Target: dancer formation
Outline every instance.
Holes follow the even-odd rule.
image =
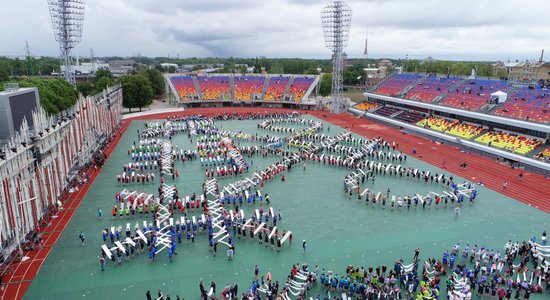
[[[198,235],[207,235],[210,250],[215,256],[222,246],[229,260],[234,258],[236,245],[247,240],[255,240],[268,251],[284,251],[285,245],[293,241],[291,222],[282,221],[282,211],[272,207],[269,195],[263,191],[264,186],[275,180],[286,181],[286,176],[293,168],[315,164],[331,168],[349,169],[350,173],[343,178],[343,192],[350,198],[354,197],[368,205],[393,210],[427,209],[452,207],[458,216],[461,205],[475,205],[477,194],[475,184],[471,182],[457,182],[452,176],[427,170],[421,170],[407,166],[407,156],[398,151],[400,145],[379,139],[367,139],[355,138],[349,133],[330,134],[319,121],[304,119],[295,113],[282,114],[258,114],[180,117],[175,116],[162,123],[147,123],[144,129],[138,131],[138,139],[128,151],[128,162],[121,167],[122,173],[115,178],[123,189],[116,194],[112,209],[113,219],[128,220],[125,228],[113,226],[102,231],[101,260],[109,259],[117,266],[141,253],[147,253],[152,263],[160,253],[166,252],[171,263],[183,240],[193,244]],[[304,298],[316,283],[341,298],[386,299],[435,299],[444,291],[440,287],[442,276],[446,276],[446,292],[451,299],[469,299],[480,284],[494,296],[503,287],[506,296],[511,289],[527,298],[531,292],[542,292],[542,286],[550,277],[547,260],[550,250],[547,246],[530,241],[526,250],[516,245],[508,246],[504,255],[477,246],[464,248],[461,263],[456,263],[461,251],[459,245],[444,254],[441,260],[433,258],[426,261],[419,274],[419,248],[408,266],[400,259],[392,269],[383,266],[366,268],[349,266],[340,277],[332,271],[321,269],[309,270],[306,265],[294,265],[282,289],[266,274],[269,280],[255,280],[243,296],[250,299],[265,294],[268,298],[279,297],[283,299]],[[181,195],[177,187],[178,170],[175,166],[177,161],[200,164],[204,171],[201,194]],[[419,192],[404,195],[392,194],[390,188],[381,191],[367,188],[369,182],[385,176],[408,182],[420,182],[430,187],[429,193]],[[258,119],[259,134],[222,130],[223,121],[231,119]],[[253,167],[253,157],[277,157],[276,162],[261,170]],[[173,135],[186,135],[195,145],[193,149],[185,149],[173,144]],[[147,184],[159,184],[158,195],[141,192],[138,187]],[[220,178],[234,178],[233,182],[220,186]],[[230,298],[238,297],[229,289],[221,295]],[[529,262],[535,264],[528,279],[526,269]],[[215,292],[201,291],[204,297],[214,296]],[[306,251],[305,236],[302,248]],[[246,146],[240,146],[240,142],[246,142]],[[176,183],[167,183],[170,178]]]

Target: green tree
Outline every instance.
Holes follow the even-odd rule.
[[[130,109],[130,113],[132,108],[139,108],[139,111],[141,111],[143,107],[149,106],[152,102],[153,96],[153,89],[150,83],[144,76],[140,75],[128,75],[122,76],[119,80],[123,89],[123,106]]]
[[[499,68],[496,72],[496,74],[497,78],[502,79],[504,80],[508,78],[508,74],[507,70],[503,68]]]
[[[259,59],[257,58],[259,57],[256,57],[254,67],[253,73],[260,74],[262,72],[261,68],[261,64]]]
[[[317,75],[320,73],[317,70],[317,68],[308,68],[304,73],[304,74],[309,75]]]
[[[55,79],[45,79],[33,77],[22,80],[18,83],[22,87],[36,87],[38,88],[41,105],[49,114],[54,114],[66,109],[74,105],[77,99],[78,93],[69,83],[62,79],[57,78]]]
[[[94,93],[94,86],[92,83],[88,82],[83,82],[81,83],[77,83],[77,91],[83,95],[85,97],[90,95]]]
[[[115,85],[116,82],[112,79],[108,77],[100,77],[100,78],[95,80],[94,85],[94,89],[93,93],[95,94],[99,93],[104,90],[109,86],[111,86]]]
[[[323,74],[322,77],[320,85],[319,93],[323,96],[327,96],[331,94],[332,90],[332,75],[330,74]]]
[[[11,71],[13,76],[22,76],[26,74],[26,69],[25,65],[19,58],[15,58],[12,62],[10,70]]]
[[[60,67],[58,58],[54,58],[44,57],[36,61],[35,65],[36,71],[38,75],[48,75],[54,73],[59,73]]]
[[[155,96],[161,96],[164,94],[165,90],[165,83],[164,78],[161,73],[158,70],[154,69],[146,69],[141,72],[141,74],[146,78],[147,78],[151,85]]]
[[[95,79],[97,80],[103,77],[112,78],[113,78],[113,76],[110,70],[106,68],[99,68],[95,73]]]
[[[204,67],[204,66],[200,64],[193,66],[192,71],[197,71],[205,68]]]
[[[9,80],[10,76],[10,68],[8,63],[0,60],[0,82],[7,81]]]
[[[242,65],[240,66],[239,67],[239,74],[240,72],[243,76],[246,75],[247,71],[247,67],[246,65]]]
[[[269,71],[267,71],[271,74],[280,74],[284,72],[282,65],[278,62],[274,62],[276,63],[273,63]]]
[[[271,70],[271,66],[272,66],[271,60],[266,59],[268,58],[263,57],[260,61],[260,66],[263,66],[266,72],[269,72]]]

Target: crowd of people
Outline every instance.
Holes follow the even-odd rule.
[[[275,299],[288,300],[292,298],[306,299],[317,284],[328,294],[332,292],[344,293],[346,298],[367,299],[415,299],[420,300],[437,299],[442,291],[440,284],[446,275],[446,293],[450,299],[468,299],[477,288],[478,295],[496,296],[503,288],[506,296],[511,289],[518,295],[528,299],[531,293],[540,291],[527,280],[518,282],[511,279],[513,275],[519,275],[529,262],[537,264],[530,255],[533,243],[508,245],[505,254],[475,246],[470,250],[469,245],[463,250],[457,245],[444,253],[441,261],[434,258],[428,259],[419,274],[419,248],[415,250],[412,264],[406,265],[403,259],[398,260],[392,270],[386,266],[364,267],[349,266],[340,276],[332,271],[318,268],[311,270],[304,264],[297,264],[293,266],[283,285],[279,286],[279,281],[273,280],[269,271],[265,276],[260,276],[259,267],[255,266],[255,277],[250,288],[241,294],[241,299]],[[363,183],[387,172],[398,176],[438,183],[448,187],[452,192],[457,187],[453,178],[407,167],[390,169],[390,164],[367,164],[368,159],[405,163],[407,156],[393,152],[400,146],[379,139],[365,140],[342,136],[338,141],[308,133],[299,137],[323,142],[323,146],[318,148],[296,143],[291,146],[300,148],[300,155],[295,156],[295,152],[290,150],[291,145],[285,149],[266,149],[255,147],[239,147],[231,148],[250,158],[258,154],[267,155],[274,154],[282,157],[278,163],[262,172],[256,169],[261,185],[277,178],[285,179],[284,174],[298,164],[303,164],[305,170],[307,161],[311,160],[326,164],[356,168],[370,168],[370,172],[359,179]],[[203,195],[198,196],[194,194],[187,200],[176,195],[173,201],[163,202],[162,190],[159,186],[159,203],[168,206],[170,217],[180,210],[184,217],[193,212],[203,213],[205,219],[181,224],[177,221],[166,229],[160,228],[158,224],[143,228],[146,239],[141,238],[137,228],[111,231],[106,228],[103,233],[103,241],[112,247],[128,238],[136,242],[135,246],[128,242],[128,252],[117,248],[111,258],[114,265],[119,265],[148,250],[150,260],[154,262],[157,251],[157,234],[169,234],[171,242],[167,252],[170,262],[177,253],[176,246],[187,236],[187,243],[194,243],[196,235],[207,231],[210,250],[215,257],[219,241],[214,237],[213,222],[206,197],[207,190],[203,184]],[[279,250],[286,237],[292,243],[293,234],[277,227],[282,218],[280,211],[276,214],[258,207],[259,214],[248,218],[226,212],[220,221],[229,234],[227,257],[232,260],[235,253],[235,240],[248,240]],[[387,201],[392,209],[427,207],[459,203],[464,202],[464,197],[455,192],[456,197],[438,196],[427,198],[408,195],[395,197],[391,200],[389,187],[385,195],[357,190],[358,199],[385,207]],[[216,201],[237,212],[244,204],[269,203],[269,195],[249,189],[227,195]],[[194,154],[202,158],[213,158],[221,163],[215,165],[234,164],[226,151],[219,151],[225,144],[213,144],[200,140],[206,145]],[[236,119],[293,118],[296,114],[236,114],[216,116],[220,120]],[[222,299],[234,299],[239,297],[238,285],[227,285],[219,292]],[[200,282],[201,297],[216,299],[216,286],[213,281],[208,292]],[[357,153],[359,147],[365,156],[346,166],[343,160]],[[331,156],[322,156],[321,151],[343,155],[344,159]],[[211,133],[217,130],[207,126],[197,130]],[[103,250],[100,260],[101,270],[105,267],[105,254]],[[212,169],[207,171],[207,178],[213,176],[217,172]],[[546,283],[550,276],[541,271]],[[153,216],[159,207],[152,204]],[[305,255],[307,246],[304,239],[302,247]],[[519,270],[513,263],[520,260]],[[345,192],[351,196],[352,190],[347,188]],[[170,119],[178,121],[178,116]],[[164,297],[159,290],[159,298]],[[476,198],[474,192],[471,202]]]
[[[492,249],[482,246],[468,244],[463,247],[458,242],[449,250],[444,251],[440,259],[427,258],[419,271],[420,265],[420,248],[415,249],[411,264],[405,266],[403,258],[396,261],[392,269],[385,265],[366,267],[349,265],[341,275],[331,270],[315,268],[311,271],[307,264],[294,264],[281,289],[278,281],[273,279],[269,271],[262,276],[259,265],[254,266],[254,278],[249,289],[240,295],[240,300],[261,299],[276,299],[285,300],[293,298],[302,299],[312,298],[317,293],[316,299],[330,299],[332,293],[334,299],[396,300],[400,299],[433,300],[443,297],[453,300],[468,300],[475,297],[487,299],[529,299],[532,293],[546,293],[550,291],[550,266],[545,257],[537,256],[537,247],[541,247],[534,236],[530,241],[506,243],[503,251]],[[237,284],[231,285],[227,284],[220,295],[223,300],[239,298]],[[203,299],[216,299],[215,282],[211,284],[210,292],[206,292],[201,281],[200,290]],[[542,242],[546,244],[546,230],[542,236]]]

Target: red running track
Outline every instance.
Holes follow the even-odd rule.
[[[443,160],[447,161],[445,170],[452,173],[477,183],[481,181],[490,189],[525,203],[550,214],[550,180],[541,175],[515,169],[491,159],[474,154],[463,153],[456,147],[434,142],[425,138],[404,133],[398,129],[347,114],[334,115],[330,114],[313,112],[313,115],[330,122],[338,126],[346,128],[355,133],[372,138],[380,136],[387,141],[399,143],[399,148],[403,148],[403,153],[440,168],[443,168]],[[466,169],[458,166],[464,162],[468,163]],[[503,188],[503,181],[507,181],[507,189]],[[523,173],[523,180],[519,180],[519,173]],[[416,147],[417,155],[412,153]]]
[[[394,128],[347,114],[334,115],[324,111],[297,111],[301,113],[310,114],[340,127],[345,128],[357,134],[371,138],[380,137],[390,142],[395,141],[403,149],[403,153],[440,168],[446,160],[446,171],[471,180],[475,182],[483,181],[486,187],[535,207],[550,214],[550,200],[547,200],[550,180],[540,175],[522,171],[524,175],[521,182],[518,176],[521,170],[516,170],[490,159],[478,155],[463,153],[455,147],[433,142],[428,139],[404,133]],[[9,276],[9,280],[4,282],[3,289],[0,293],[0,299],[21,299],[76,210],[92,185],[100,171],[92,169],[87,171],[90,176],[90,181],[86,184],[80,186],[80,190],[76,193],[70,194],[66,199],[65,207],[44,231],[42,237],[44,241],[43,246],[40,250],[25,253],[30,259],[24,262],[15,263],[10,267],[14,270]],[[202,114],[208,116],[224,113],[235,113],[290,112],[286,109],[246,108],[241,107],[235,108],[205,108],[189,109],[184,112],[168,113],[133,117],[123,121],[121,127],[105,151],[108,159],[118,143],[122,135],[133,120],[139,120],[162,119],[175,114],[182,116]],[[504,190],[502,185],[504,181],[508,181],[508,187]],[[469,166],[460,169],[459,165],[465,162]],[[418,150],[416,155],[412,154],[412,149]]]
[[[36,251],[26,251],[23,256],[29,257],[29,259],[23,262],[16,262],[9,266],[11,273],[2,275],[9,278],[7,281],[3,278],[2,290],[0,292],[0,299],[21,299],[34,278],[36,276],[51,250],[59,238],[69,222],[95,180],[101,169],[89,168],[86,172],[90,178],[89,182],[79,186],[79,191],[68,195],[62,199],[64,204],[62,210],[58,212],[56,216],[46,228],[42,232],[41,238],[43,239],[42,247]],[[125,120],[113,139],[107,146],[104,152],[108,158],[118,143],[123,133],[131,123]]]

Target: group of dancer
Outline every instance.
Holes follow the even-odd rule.
[[[142,183],[142,184],[149,183],[153,183],[154,185],[155,179],[155,174],[153,173],[136,173],[132,171],[133,172],[129,173],[124,172],[123,174],[119,174],[116,176],[117,182],[117,183],[121,184]]]
[[[546,257],[541,258],[534,255],[536,244],[532,241],[525,241],[521,243],[508,241],[505,246],[502,254],[500,250],[492,250],[476,244],[471,247],[468,243],[463,249],[459,243],[443,253],[442,260],[428,259],[424,265],[423,278],[425,286],[438,287],[441,276],[446,276],[446,288],[449,299],[470,299],[474,294],[481,298],[518,299],[529,299],[531,294],[550,291],[550,264],[546,261]],[[429,299],[424,291],[419,294],[418,299]]]
[[[386,165],[377,161],[405,163],[408,156],[394,152],[400,145],[379,139],[370,140],[355,138],[348,134],[340,134],[337,138],[317,135],[319,122],[292,119],[296,114],[236,114],[216,116],[212,119],[173,116],[167,120],[179,128],[169,134],[187,131],[189,138],[197,137],[197,150],[173,150],[172,158],[188,159],[190,155],[208,159],[201,162],[207,178],[246,174],[248,167],[242,156],[278,154],[282,159],[262,171],[256,170],[254,182],[260,186],[279,177],[283,180],[294,165],[309,161],[367,171],[356,179],[358,183],[374,182],[375,175],[388,174],[446,186],[455,197],[442,194],[430,196],[408,195],[390,197],[390,188],[385,194],[351,188],[344,183],[345,193],[351,197],[353,192],[357,193],[358,200],[393,209],[455,205],[466,200],[462,194],[457,193],[457,186],[451,177],[406,167]],[[468,244],[463,250],[458,244],[443,254],[442,260],[428,259],[418,274],[419,248],[415,253],[412,264],[406,266],[402,259],[396,262],[393,269],[383,266],[365,268],[349,266],[341,276],[325,269],[310,270],[306,264],[293,266],[281,290],[278,281],[272,280],[270,272],[260,278],[256,267],[255,278],[249,290],[242,294],[242,299],[260,298],[263,293],[269,299],[289,300],[292,296],[305,300],[317,282],[328,293],[338,292],[357,299],[437,299],[441,292],[440,285],[446,275],[447,294],[450,299],[468,299],[477,288],[478,294],[490,296],[501,295],[500,289],[505,289],[505,298],[514,293],[527,299],[532,292],[539,292],[537,277],[549,286],[550,274],[545,260],[540,263],[533,255],[533,242],[508,245],[504,254],[474,245],[471,250]],[[142,202],[135,205],[128,205],[124,211],[117,211],[117,205],[113,206],[113,216],[152,214],[154,222],[160,205],[167,206],[171,218],[179,209],[186,222],[177,221],[167,227],[155,222],[143,227],[144,240],[138,232],[138,225],[132,233],[128,227],[125,232],[120,228],[113,231],[106,228],[102,235],[104,243],[113,246],[128,239],[135,241],[135,246],[128,242],[128,251],[116,250],[112,260],[121,264],[123,258],[129,261],[133,255],[147,252],[153,262],[159,249],[158,236],[169,235],[168,256],[171,262],[176,253],[176,245],[186,238],[188,243],[194,243],[197,235],[207,231],[210,250],[216,256],[219,239],[214,236],[217,224],[228,233],[228,259],[234,258],[236,240],[249,240],[272,249],[280,249],[285,240],[292,242],[292,233],[279,228],[282,216],[262,207],[250,217],[224,210],[221,219],[215,221],[209,206],[209,200],[214,201],[237,212],[246,204],[270,203],[269,195],[249,189],[225,194],[214,199],[208,199],[205,184],[203,194],[180,198],[176,190],[174,199],[166,201],[159,186],[159,198],[146,205]],[[274,124],[302,124],[309,127],[299,132],[281,127],[280,132],[294,134],[286,140],[287,148],[267,148],[255,146],[237,147],[223,139],[213,120],[245,119],[259,119],[278,118],[282,121],[264,121],[261,128],[266,129]],[[145,143],[128,151],[139,163],[128,166],[127,170],[152,168],[150,162],[160,160],[155,143]],[[283,141],[269,136],[248,136],[239,132],[241,138],[265,143]],[[228,285],[221,293],[222,299],[235,299],[239,289]],[[155,134],[156,130],[166,132],[167,124],[148,125],[147,136]],[[531,277],[524,280],[513,280],[513,275],[528,274],[529,263],[534,264]],[[191,217],[194,212],[201,214],[196,223]],[[208,294],[201,284],[201,295],[208,298]],[[472,203],[476,196],[475,190],[469,198]],[[323,151],[345,156],[324,155]],[[307,142],[307,138],[324,143]],[[299,148],[298,152],[292,151],[291,147]]]

